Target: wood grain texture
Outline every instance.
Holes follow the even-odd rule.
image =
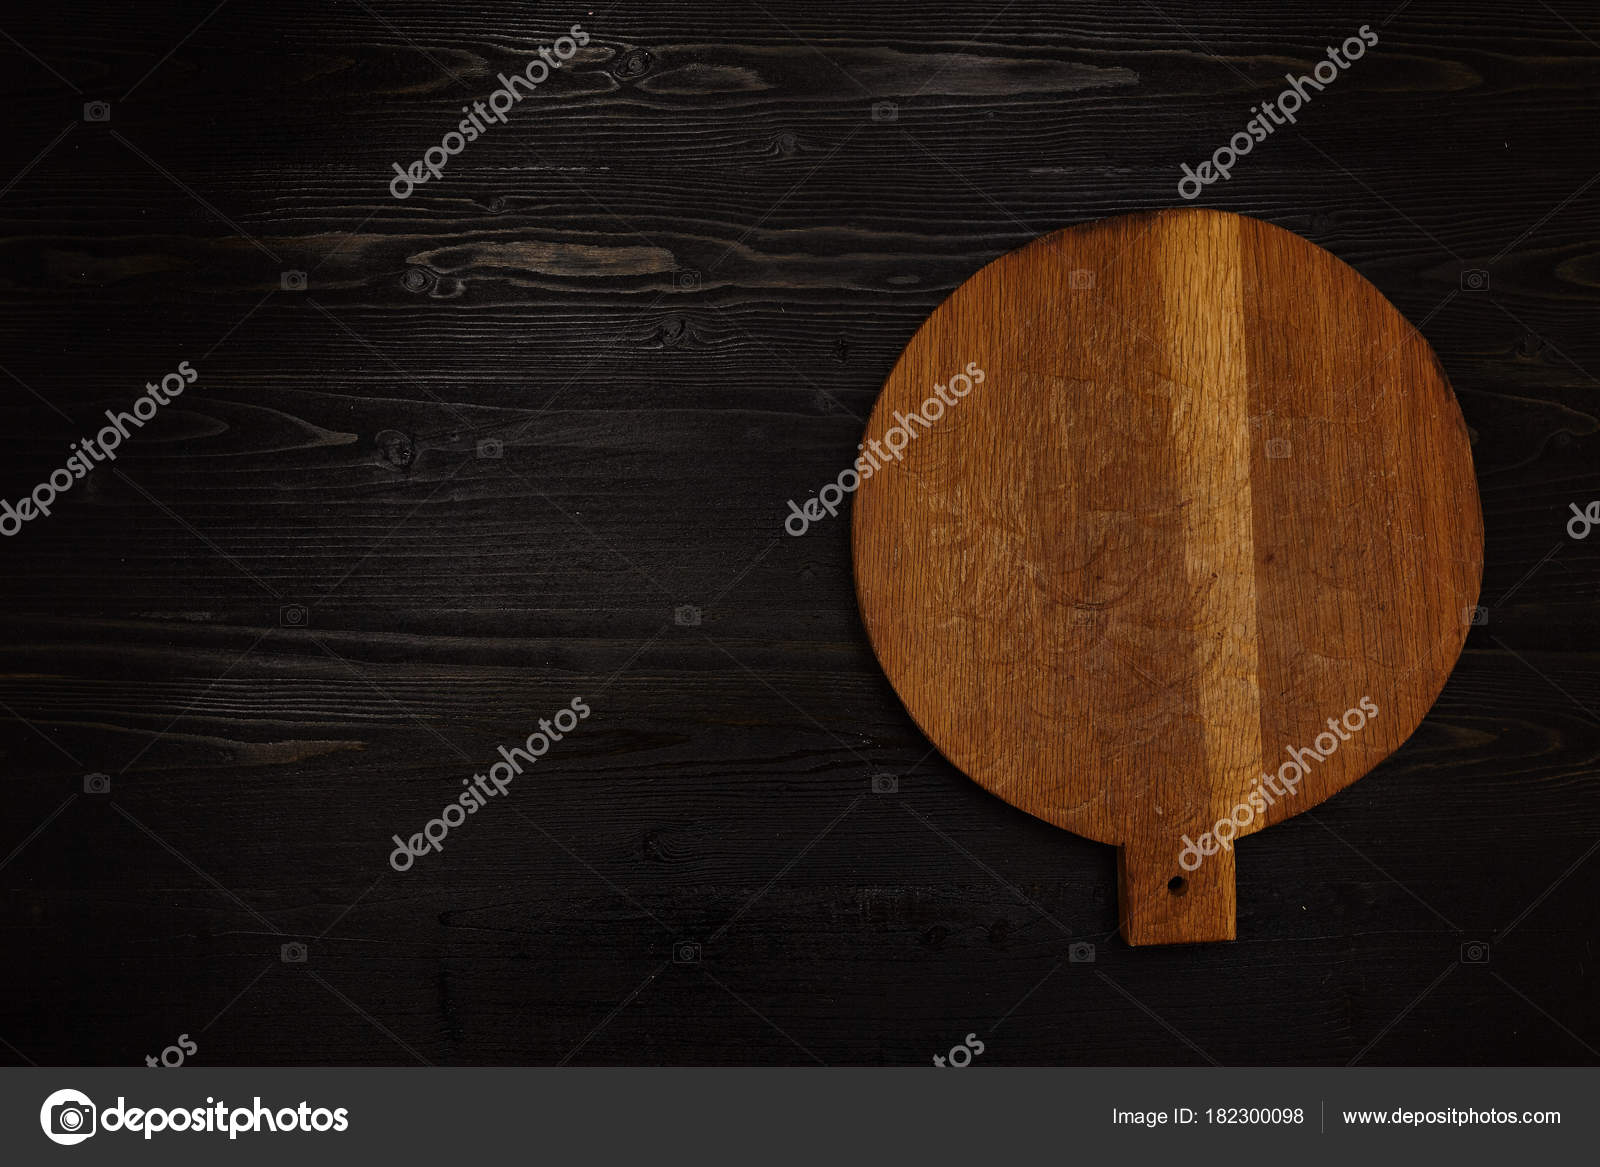
[[[0,227],[0,444],[9,498],[58,465],[64,444],[183,355],[203,381],[118,459],[129,480],[97,475],[0,553],[0,1064],[133,1064],[187,1030],[206,1064],[416,1064],[395,1037],[439,1064],[919,1064],[980,1028],[989,1064],[1576,1064],[1600,1061],[1593,843],[1600,834],[1600,539],[1566,539],[1567,503],[1600,497],[1600,198],[1600,52],[1575,5],[1411,4],[1381,28],[1384,45],[1204,201],[1275,222],[1350,262],[1421,328],[1449,371],[1469,425],[1488,530],[1482,625],[1419,732],[1363,782],[1240,848],[1238,944],[1129,948],[1117,940],[1115,852],[1011,808],[934,754],[877,666],[857,615],[845,521],[787,540],[783,511],[847,464],[891,366],[928,313],[983,265],[1049,231],[1172,203],[1178,170],[1237,131],[1243,113],[1375,12],[1365,5],[1021,0],[774,0],[729,5],[631,0],[594,10],[595,41],[568,76],[402,205],[386,191],[391,162],[412,158],[551,32],[588,17],[503,0],[123,6],[93,1],[10,12]],[[438,811],[441,794],[556,702],[616,678],[559,767],[433,872],[382,880],[385,834]],[[278,963],[279,936],[117,813],[120,806],[311,952],[306,966]],[[83,769],[113,774],[110,803],[82,794]],[[1491,966],[1458,965],[1463,941],[1493,940]],[[667,965],[677,938],[703,942],[703,965]],[[280,268],[309,271],[309,297],[281,291]],[[81,123],[82,100],[110,98],[110,123]],[[702,279],[680,290],[653,247]],[[898,794],[864,798],[876,773],[898,775]],[[304,629],[278,623],[284,602],[310,607]],[[385,454],[390,430],[412,438],[410,460]],[[671,624],[682,603],[704,609],[700,628]],[[501,460],[476,459],[477,437],[503,440]],[[1491,271],[1490,290],[1461,288],[1468,268]]]
[[[1119,848],[1122,932],[1132,944],[1232,939],[1236,931],[1232,840],[1206,841],[1249,834],[1316,805],[1364,775],[1408,739],[1435,700],[1464,644],[1482,573],[1482,521],[1467,433],[1452,391],[1425,339],[1363,278],[1329,253],[1273,225],[1219,211],[1187,209],[1121,218],[1055,233],[986,266],[935,310],[897,362],[867,424],[853,521],[856,582],[864,622],[883,667],[911,714],[947,758],[987,789],[1041,819]]]

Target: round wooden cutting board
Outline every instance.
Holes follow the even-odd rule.
[[[1370,283],[1325,250],[1268,223],[1211,210],[1185,209],[1112,219],[1055,233],[984,267],[934,311],[896,362],[863,437],[853,531],[857,596],[873,649],[912,717],[946,758],[990,792],[1045,821],[1119,848],[1121,931],[1133,945],[1231,939],[1235,936],[1234,840],[1312,807],[1364,775],[1411,735],[1436,698],[1464,643],[1482,570],[1482,523],[1465,422],[1429,344]]]

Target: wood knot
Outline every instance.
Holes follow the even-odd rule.
[[[618,80],[629,81],[636,80],[648,72],[653,62],[652,56],[647,50],[636,48],[625,52],[611,71]]]

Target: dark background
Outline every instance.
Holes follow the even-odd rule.
[[[64,460],[66,446],[186,359],[201,380],[57,507],[2,544],[0,1062],[138,1064],[188,1034],[194,1064],[924,1064],[972,1032],[985,1044],[976,1064],[1596,1063],[1600,761],[1596,546],[1567,535],[1568,505],[1599,499],[1595,309],[1600,300],[1600,18],[1576,1],[1387,4],[811,2],[551,4],[211,3],[34,7],[0,19],[7,129],[0,164],[0,494],[15,500]],[[1133,950],[1116,938],[1114,852],[1014,812],[931,754],[874,662],[854,608],[846,515],[795,539],[780,534],[786,505],[838,474],[892,361],[930,310],[984,263],[1054,228],[1175,203],[1179,165],[1209,156],[1268,97],[1365,23],[1382,42],[1199,200],[1286,226],[1352,263],[1423,329],[1453,381],[1472,434],[1487,530],[1486,610],[1436,708],[1404,749],[1353,789],[1240,847],[1237,943]],[[391,833],[417,831],[470,776],[578,694],[595,713],[535,769],[403,876],[387,868]],[[574,21],[595,37],[587,50],[405,203],[389,197],[388,178]]]

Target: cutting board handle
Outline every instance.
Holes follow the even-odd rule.
[[[1201,857],[1195,870],[1184,871],[1175,846],[1168,841],[1163,844],[1132,844],[1118,848],[1119,913],[1121,933],[1129,945],[1192,943],[1233,940],[1236,933],[1236,897],[1234,851],[1219,849],[1213,854]]]

